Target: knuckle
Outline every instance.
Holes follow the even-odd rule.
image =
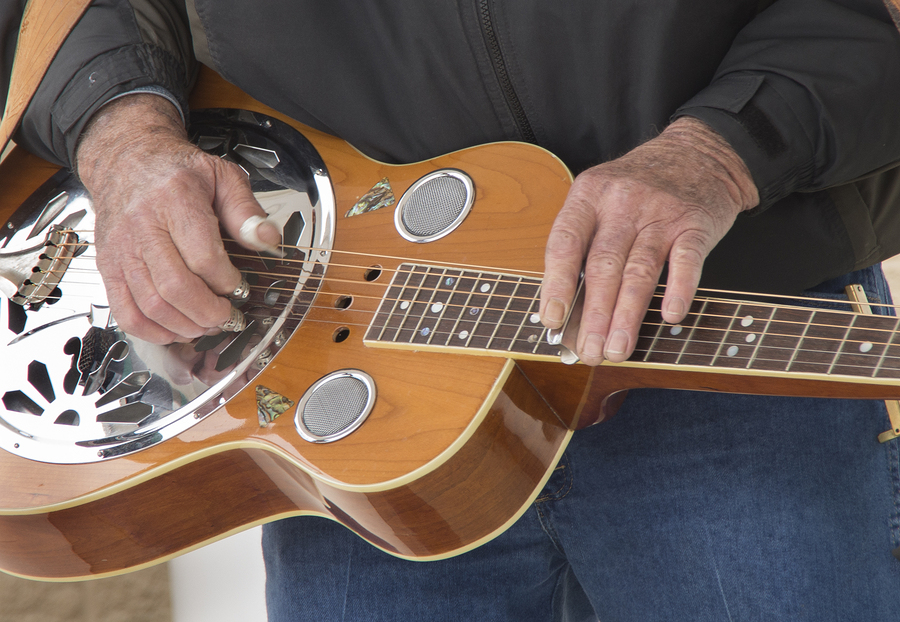
[[[624,257],[619,253],[609,248],[592,248],[588,254],[585,261],[585,272],[592,275],[607,273],[611,271],[621,271],[624,265]]]
[[[642,283],[651,282],[655,283],[658,279],[663,264],[656,261],[650,261],[643,258],[632,258],[627,262],[623,271],[623,280],[628,281],[634,281]]]
[[[185,293],[190,291],[189,279],[180,274],[167,274],[166,278],[160,279],[158,283],[155,283],[157,292],[150,297],[161,298],[163,304],[167,304],[171,301],[177,301],[184,297]]]

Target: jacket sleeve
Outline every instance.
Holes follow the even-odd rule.
[[[183,4],[175,0],[95,0],[73,30],[52,63],[26,113],[14,140],[34,153],[54,163],[72,168],[78,138],[93,113],[105,103],[128,92],[147,90],[158,92],[176,102],[185,115],[189,89],[195,70],[188,23]],[[3,52],[0,73],[2,93],[7,93],[16,35],[25,1],[4,2],[0,12],[0,48]]]
[[[779,0],[762,12],[742,30],[719,67],[711,84],[680,108],[674,117],[690,115],[705,121],[727,139],[746,162],[761,194],[760,210],[794,191],[812,191],[844,183],[900,162],[900,36],[882,0]]]

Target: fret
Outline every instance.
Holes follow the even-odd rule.
[[[638,336],[635,346],[634,354],[632,355],[631,360],[640,360],[647,362],[650,355],[654,352],[661,335],[665,326],[661,313],[660,308],[662,301],[662,293],[657,291],[652,298],[647,312],[639,329]]]
[[[896,318],[874,315],[857,315],[835,360],[830,373],[855,376],[873,377],[887,352],[891,333],[897,322]]]
[[[854,316],[847,313],[816,310],[813,314],[798,348],[796,354],[788,367],[788,371],[803,373],[818,373],[827,374],[837,356],[841,345]]]
[[[471,293],[462,310],[461,315],[453,331],[454,337],[449,345],[456,346],[469,347],[475,330],[481,319],[484,307],[489,298],[489,294],[494,276],[483,273],[466,273],[464,280],[471,280],[470,289]]]
[[[429,272],[434,271],[433,291],[413,334],[410,343],[425,344],[430,344],[438,333],[437,328],[448,307],[448,302],[453,292],[456,280],[448,276],[447,269],[430,268]],[[426,284],[430,281],[426,278]]]
[[[424,278],[406,310],[406,315],[395,337],[395,342],[406,343],[414,343],[417,336],[423,329],[426,337],[430,332],[430,328],[425,321],[426,313],[431,305],[441,275],[434,273],[432,268],[425,268]]]
[[[724,354],[726,361],[733,360],[740,352],[739,346],[733,345],[729,345],[729,338],[732,328],[737,320],[739,313],[740,305],[734,305],[731,319],[721,336],[721,341],[709,366],[716,366],[720,358]]]
[[[771,317],[774,312],[774,306],[748,303],[742,303],[737,307],[712,366],[742,369],[749,369],[758,354],[763,335],[767,332]]]
[[[414,297],[426,269],[403,263],[397,271],[377,313],[376,317],[368,331],[367,338],[380,341],[394,341],[400,326],[405,319],[410,305],[409,301]],[[402,280],[402,284],[398,284],[397,280]]]
[[[481,349],[490,349],[490,345],[500,325],[502,319],[508,307],[512,301],[512,295],[518,283],[517,278],[500,275],[491,275],[489,294],[469,342],[469,347]]]
[[[515,335],[509,344],[508,351],[523,353],[538,353],[542,344],[549,347],[550,351],[558,353],[558,347],[546,343],[545,337],[546,329],[541,323],[538,315],[539,307],[540,280],[523,278],[516,292],[515,309],[510,312],[508,318],[504,317],[504,323],[508,320],[512,320],[510,324],[518,320]]]
[[[793,360],[800,342],[808,327],[813,315],[813,311],[805,309],[776,307],[767,324],[764,332],[759,338],[754,358],[748,369],[764,371],[786,371]]]
[[[890,333],[881,340],[887,343],[873,372],[873,377],[897,378],[900,377],[900,359],[899,352],[891,353],[891,349],[895,347],[894,342],[900,338],[897,331],[900,329],[900,318],[891,317],[888,319],[893,320],[888,329],[886,324],[886,329]]]
[[[845,331],[840,344],[838,344],[837,350],[826,373],[830,375],[830,374],[834,373],[834,369],[840,357],[840,352],[846,345],[849,334],[853,327],[858,316],[854,316]]]
[[[506,308],[488,346],[492,350],[500,350],[510,352],[525,324],[528,312],[534,301],[537,290],[537,284],[529,283],[519,277]]]
[[[729,325],[738,307],[737,303],[716,300],[708,302],[703,313],[699,318],[692,329],[678,362],[682,364],[690,365],[711,366],[714,362]]]
[[[475,286],[477,276],[466,276],[470,274],[459,270],[446,270],[443,283],[445,287],[450,287],[450,293],[442,313],[435,327],[431,343],[449,346],[456,327]]]
[[[648,363],[667,364],[677,364],[689,339],[694,326],[699,317],[704,313],[708,300],[704,299],[694,299],[689,312],[681,323],[672,325],[664,322],[658,309],[651,310],[646,317],[642,330],[651,326],[654,322],[659,324],[658,337],[655,341],[648,343],[646,334],[638,339],[635,352],[639,357],[642,349],[646,348],[646,353],[643,353],[643,360]]]

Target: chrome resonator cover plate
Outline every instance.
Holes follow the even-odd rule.
[[[14,214],[0,234],[0,447],[21,457],[53,463],[87,463],[124,455],[152,446],[189,428],[247,386],[293,334],[317,294],[333,245],[335,222],[334,192],[324,162],[309,141],[289,125],[261,114],[235,110],[210,110],[192,114],[191,139],[206,151],[240,165],[249,175],[253,193],[274,222],[282,228],[285,257],[252,251],[226,239],[226,249],[249,284],[250,297],[236,303],[248,322],[244,331],[202,338],[190,344],[153,345],[123,333],[110,315],[105,289],[94,262],[94,212],[85,190],[73,175],[62,170],[33,194]]]

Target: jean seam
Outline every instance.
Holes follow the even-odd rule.
[[[887,443],[887,450],[888,467],[892,488],[891,492],[893,511],[889,521],[891,545],[893,549],[900,547],[900,443],[895,439]]]
[[[565,474],[562,482],[557,490],[553,492],[548,492],[541,495],[535,499],[535,504],[553,500],[560,500],[566,497],[573,487],[573,480],[571,467],[565,454],[560,463],[554,468],[554,472],[568,469]]]

